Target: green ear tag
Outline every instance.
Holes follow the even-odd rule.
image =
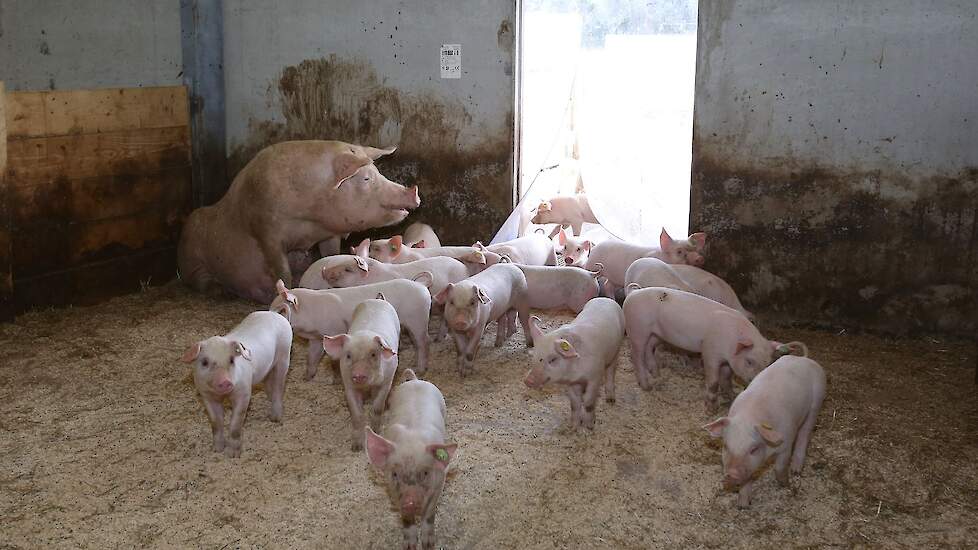
[[[569,343],[567,341],[563,341],[562,343],[561,341],[561,349],[564,351],[570,351],[571,347]]]
[[[448,463],[449,459],[449,454],[444,449],[440,448],[435,451],[435,456],[439,461]]]

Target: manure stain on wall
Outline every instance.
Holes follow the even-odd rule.
[[[750,307],[782,320],[815,325],[869,329],[893,333],[917,330],[971,334],[976,328],[976,306],[978,282],[978,166],[952,174],[912,179],[900,173],[860,173],[815,166],[800,166],[788,159],[743,160],[699,143],[694,145],[693,182],[691,199],[692,227],[709,233],[708,268],[730,281]]]
[[[284,69],[268,92],[276,99],[285,123],[251,120],[249,141],[230,152],[229,174],[236,174],[260,149],[277,142],[302,139],[332,139],[374,146],[398,145],[397,153],[378,161],[379,169],[391,179],[406,185],[418,184],[423,204],[400,226],[367,232],[373,236],[390,234],[411,221],[419,220],[431,224],[445,243],[460,243],[490,238],[511,211],[512,183],[512,123],[499,135],[482,135],[476,145],[465,144],[460,140],[463,131],[472,125],[473,118],[459,102],[440,98],[430,92],[406,92],[386,85],[367,62],[340,59],[334,54],[326,58],[310,59]]]

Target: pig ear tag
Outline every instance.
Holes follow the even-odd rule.
[[[773,426],[772,426],[766,422],[762,422],[761,425],[762,428],[768,430],[772,430],[774,429]]]
[[[563,351],[570,351],[571,347],[571,346],[568,341],[564,341],[560,343],[560,346]]]
[[[790,354],[790,348],[785,344],[781,344],[783,345],[778,346],[777,351],[782,354],[786,354],[784,355]]]
[[[449,453],[444,449],[440,448],[435,451],[435,458],[441,462],[449,462]]]

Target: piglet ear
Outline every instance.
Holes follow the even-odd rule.
[[[423,271],[413,276],[412,280],[421,284],[430,289],[433,284],[433,273],[429,271]]]
[[[351,177],[361,168],[373,162],[369,157],[349,152],[337,154],[332,163],[333,173],[337,183],[335,184],[334,188],[339,188],[343,182]]]
[[[386,465],[389,458],[396,446],[388,440],[377,434],[368,426],[365,429],[365,446],[371,463],[378,468],[383,469]]]
[[[359,256],[355,256],[354,258],[356,262],[358,268],[365,273],[369,273],[369,268],[366,259]]]
[[[198,342],[193,345],[186,350],[180,359],[182,362],[189,363],[194,361],[198,356],[202,345]]]
[[[739,354],[746,350],[751,349],[754,345],[752,340],[743,336],[740,336],[736,346],[735,354]]]
[[[287,289],[282,279],[278,279],[276,282],[276,292],[284,297],[284,296],[287,292]]]
[[[482,304],[488,304],[492,301],[482,288],[476,287],[477,296],[479,300]]]
[[[702,251],[705,245],[706,239],[706,234],[702,232],[697,232],[689,235],[688,240],[698,251]]]
[[[349,338],[347,334],[343,334],[335,336],[324,335],[323,340],[323,349],[332,359],[337,360],[341,357],[344,347]]]
[[[433,456],[436,467],[443,471],[447,469],[449,464],[457,449],[457,444],[451,443],[453,444],[433,444],[427,446],[427,451]]]
[[[711,435],[711,436],[717,438],[721,437],[726,426],[729,425],[729,418],[725,417],[722,417],[702,427]]]
[[[398,354],[386,343],[383,340],[379,335],[374,337],[375,342],[381,349],[381,353],[384,359],[390,359]]]
[[[512,259],[511,258],[508,254],[503,254],[502,256],[501,254],[497,263],[513,263]]]
[[[582,243],[582,248],[583,246],[584,250],[589,252],[591,250],[592,244],[590,240],[586,240]]]
[[[426,248],[426,244],[425,240],[420,240],[412,245],[411,247],[414,248]]]
[[[783,438],[782,434],[767,423],[762,423],[755,426],[755,429],[769,446],[778,446],[783,442]]]
[[[445,304],[449,297],[450,293],[454,286],[454,285],[450,283],[441,291],[437,293],[434,297],[435,301],[440,304]]]
[[[486,248],[481,242],[482,241],[477,241],[472,245],[472,247],[479,251],[483,251],[487,249]]]
[[[365,237],[355,248],[350,248],[353,255],[361,258],[365,258],[369,257],[370,239]]]
[[[403,237],[400,235],[396,235],[390,239],[389,244],[391,251],[392,255],[392,259],[398,256],[402,250],[403,241]]]
[[[660,247],[662,251],[667,251],[671,250],[675,246],[675,242],[668,233],[664,227],[660,234]]]
[[[557,339],[554,343],[555,350],[563,357],[568,359],[580,357],[572,344],[567,339]]]
[[[605,267],[603,263],[599,262],[595,262],[593,266],[597,271],[591,271],[592,277],[597,278],[603,275]]]
[[[473,252],[468,254],[462,258],[463,260],[478,264],[484,265],[488,262],[485,255],[481,250],[473,250]]]
[[[541,321],[540,317],[535,316],[531,316],[529,324],[531,336],[531,339],[535,342],[540,338],[544,336],[544,332],[540,329],[539,324]]]
[[[252,355],[249,349],[240,342],[234,341],[232,345],[235,355],[241,356],[243,358],[250,361],[252,359]]]
[[[558,233],[558,241],[561,246],[565,246],[567,242],[567,236],[563,228],[560,228],[559,232]]]

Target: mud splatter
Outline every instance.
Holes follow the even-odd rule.
[[[307,60],[284,69],[271,94],[276,98],[285,122],[251,121],[249,142],[232,150],[229,161],[229,174],[235,174],[261,149],[271,144],[292,139],[333,139],[377,146],[398,145],[397,154],[379,161],[380,169],[390,178],[408,185],[418,184],[423,204],[405,223],[420,219],[432,225],[446,243],[462,243],[488,238],[502,224],[512,207],[512,169],[513,147],[511,122],[499,135],[473,128],[473,118],[460,103],[443,99],[428,93],[409,93],[387,85],[366,62],[331,57]],[[463,145],[462,133],[482,131],[477,146]],[[389,234],[398,228],[384,228],[373,233]]]
[[[820,166],[801,166],[787,158],[747,162],[717,152],[728,148],[694,143],[693,185],[691,195],[691,227],[710,233],[709,268],[730,281],[743,295],[745,302],[782,322],[792,321],[817,326],[856,327],[893,333],[913,331],[947,331],[960,334],[972,333],[976,328],[975,305],[978,278],[975,247],[978,230],[978,169],[972,168],[956,173],[914,178],[896,171],[890,173],[835,170]]]

